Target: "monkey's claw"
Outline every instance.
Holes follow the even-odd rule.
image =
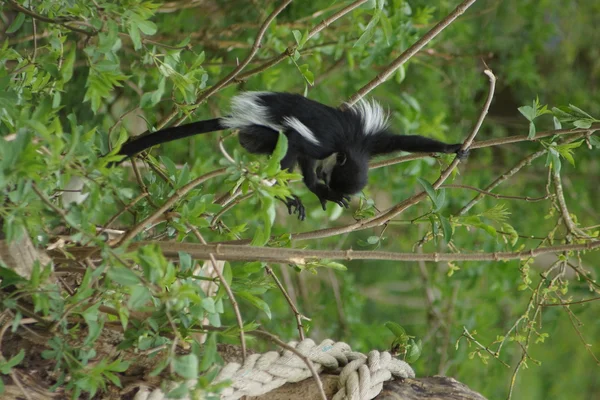
[[[302,202],[298,196],[292,194],[292,197],[289,197],[283,200],[287,208],[290,215],[298,213],[298,219],[302,221],[304,220],[306,216],[305,212],[305,208]]]
[[[330,201],[338,205],[343,208],[349,208],[349,202],[351,201],[351,197],[348,195],[344,195],[338,194],[334,192],[330,192],[327,198],[321,197],[319,197],[323,210],[326,211],[326,207],[327,201]]]

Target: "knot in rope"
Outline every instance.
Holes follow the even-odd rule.
[[[348,344],[327,339],[317,345],[310,338],[299,342],[290,342],[289,344],[310,360],[318,373],[324,370],[333,371],[341,369],[338,392],[334,395],[334,400],[370,400],[380,393],[384,382],[394,377],[414,377],[414,370],[405,362],[394,358],[387,352],[371,351],[366,357],[363,353],[353,352]],[[281,353],[273,351],[262,354],[254,354],[248,357],[243,365],[234,362],[226,365],[215,379],[215,384],[230,379],[233,384],[221,392],[221,399],[226,400],[236,400],[245,395],[256,396],[267,393],[289,382],[297,382],[311,377],[311,373],[304,361],[291,351],[284,349]]]
[[[357,352],[353,352],[348,344],[327,339],[317,345],[312,339],[306,339],[300,342],[292,342],[288,344],[307,358],[313,365],[317,373],[327,370],[339,372],[338,392],[334,395],[333,400],[369,400],[380,394],[384,382],[395,377],[407,378],[415,376],[414,371],[406,362],[396,359],[388,352],[371,351],[367,355]],[[280,352],[272,351],[262,354],[251,354],[243,364],[232,362],[225,365],[214,380],[215,384],[230,380],[232,384],[220,392],[221,400],[236,400],[244,396],[260,396],[288,383],[298,382],[313,376],[305,361],[288,349]],[[159,388],[151,392],[141,389],[133,400],[161,400],[167,398]],[[194,386],[196,380],[186,382],[188,387]]]

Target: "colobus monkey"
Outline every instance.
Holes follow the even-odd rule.
[[[133,139],[122,146],[120,154],[130,156],[155,145],[199,134],[228,129],[239,129],[239,143],[250,153],[271,154],[274,150],[281,130],[288,138],[288,151],[281,161],[281,168],[291,170],[299,163],[305,185],[318,197],[324,210],[327,200],[348,208],[349,196],[358,192],[367,184],[368,162],[372,156],[399,151],[455,153],[461,160],[469,154],[461,149],[462,144],[449,144],[416,135],[395,135],[388,130],[388,116],[377,102],[362,101],[344,110],[330,107],[296,94],[272,92],[246,92],[232,98],[230,116],[202,121],[165,129]],[[297,212],[302,221],[305,216],[305,210],[299,198],[295,196],[285,201],[290,214]]]

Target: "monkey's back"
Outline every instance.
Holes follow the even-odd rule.
[[[289,140],[288,147],[293,146],[314,158],[322,159],[346,145],[364,139],[364,132],[362,132],[360,115],[353,112],[345,112],[309,99],[297,94],[274,92],[245,92],[232,99],[230,116],[222,119],[223,126],[241,131],[240,141],[247,150],[256,153],[270,153],[276,144],[276,133],[280,131],[285,133]],[[266,126],[270,131],[264,130]]]

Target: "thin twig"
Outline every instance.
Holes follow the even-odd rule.
[[[355,104],[359,100],[371,91],[390,77],[395,71],[420,50],[448,26],[459,16],[465,12],[476,0],[465,0],[453,11],[416,42],[406,50],[397,58],[382,72],[367,84],[360,89],[350,98],[346,104],[348,106]]]
[[[466,189],[479,192],[480,193],[498,199],[502,199],[521,200],[529,202],[537,202],[549,199],[552,195],[545,195],[547,196],[533,198],[528,196],[518,196],[502,195],[490,192],[473,186],[458,184],[445,184],[440,187],[443,188],[455,188]]]
[[[529,138],[528,135],[518,135],[501,138],[473,142],[470,147],[470,150],[482,148],[499,146],[512,143],[525,142],[534,142],[547,137],[574,134],[580,134],[589,135],[600,129],[600,125],[595,125],[587,129],[578,128],[574,129],[563,129],[540,132],[536,134],[533,138]],[[370,169],[374,169],[414,160],[430,157],[437,157],[437,155],[433,153],[416,153],[412,154],[394,157],[370,163]],[[575,136],[579,138],[583,136]]]
[[[246,361],[246,345],[243,321],[238,304],[231,288],[225,279],[220,268],[217,266],[217,261],[212,253],[210,253],[209,257],[215,273],[218,277],[221,284],[229,297],[237,322],[239,331],[243,361]],[[206,246],[207,242],[196,227],[189,223],[185,224],[193,233],[200,242]]]
[[[589,239],[590,237],[589,235],[577,227],[575,223],[572,219],[566,203],[562,186],[560,175],[554,169],[552,172],[552,180],[555,188],[556,198],[561,215],[564,223],[568,231],[573,235],[577,237]]]
[[[540,306],[545,307],[564,306],[577,305],[600,300],[600,297],[593,297],[595,298],[581,300],[579,301],[568,302],[564,302],[548,304],[540,304]]]
[[[144,220],[128,231],[118,243],[119,246],[133,238],[144,230],[145,226],[152,224],[156,220],[164,213],[169,210],[172,206],[199,185],[208,180],[226,173],[226,168],[220,168],[197,178],[193,180],[179,189],[175,190],[175,194],[168,199],[165,203]]]
[[[600,125],[596,124],[589,128],[560,129],[548,131],[539,132],[531,138],[526,135],[519,135],[487,140],[473,143],[470,148],[473,149],[503,145],[513,143],[529,141],[538,141],[541,139],[549,137],[562,135],[582,133],[586,134],[590,134],[597,130],[600,130]]]
[[[523,168],[531,163],[538,158],[546,154],[548,150],[544,148],[544,149],[538,151],[527,156],[520,161],[488,185],[484,190],[490,192],[499,185],[513,176]],[[484,194],[478,194],[464,206],[460,210],[456,215],[464,215],[476,204],[484,197]],[[569,143],[578,139],[588,134],[588,131],[583,131],[565,140],[565,143]]]
[[[293,0],[284,0],[267,18],[261,27],[256,37],[253,45],[247,57],[231,72],[221,80],[198,96],[195,103],[200,104],[211,96],[234,80],[237,75],[250,63],[260,48],[264,36],[270,24]],[[169,121],[177,115],[178,111],[174,110],[171,114],[164,118],[156,125],[160,128],[164,127],[167,123]],[[174,125],[179,125],[184,122],[187,117],[185,116],[177,120]]]
[[[14,0],[6,0],[10,6],[14,9],[31,17],[40,21],[60,25],[72,31],[84,34],[88,36],[93,36],[99,33],[95,30],[90,32],[82,29],[67,25],[68,22],[72,22],[76,23],[81,22],[72,19],[66,18],[57,18],[55,19],[44,16],[28,9],[22,6]]]
[[[290,297],[278,278],[272,269],[267,265],[264,270],[272,277],[279,289],[281,291],[293,312],[295,316],[299,333],[300,341],[305,339],[303,327],[302,323],[303,315],[299,313],[297,308]]]
[[[213,218],[210,225],[212,227],[216,226],[217,222],[219,221],[221,217],[238,204],[253,196],[255,194],[252,192],[242,196],[239,196],[240,192],[235,194],[228,199],[229,201]]]
[[[284,342],[276,336],[268,332],[260,330],[256,330],[249,333],[256,336],[260,336],[267,339],[272,342],[278,346],[283,348],[291,352],[301,359],[307,366],[313,376],[316,383],[322,400],[327,400],[327,397],[325,393],[321,379],[312,362],[308,357],[301,353],[295,348],[291,346]]]
[[[510,365],[503,361],[499,358],[499,352],[495,351],[484,345],[475,339],[466,328],[466,327],[463,326],[463,332],[461,336],[463,336],[473,343],[479,348],[483,350],[499,361],[501,363],[508,368],[510,368]]]
[[[236,81],[244,81],[250,77],[266,70],[293,55],[294,55],[298,47],[296,44],[288,47],[281,53],[265,62],[257,67],[242,74],[237,77]],[[308,38],[309,39],[313,37],[328,26],[348,13],[352,11],[368,1],[369,0],[357,0],[344,8],[330,17],[324,20],[309,31]],[[304,48],[304,52],[316,47],[317,46],[321,46],[323,44]]]

